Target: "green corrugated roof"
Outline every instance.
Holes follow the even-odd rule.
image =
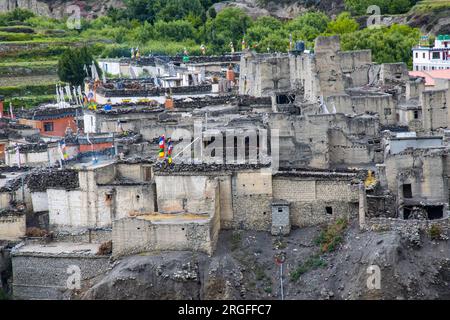
[[[436,38],[441,41],[442,40],[450,40],[450,35],[440,35]]]

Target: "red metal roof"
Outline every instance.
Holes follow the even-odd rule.
[[[409,75],[415,77],[421,77],[425,78],[425,85],[428,86],[433,86],[436,84],[434,80],[435,79],[445,79],[450,80],[450,69],[443,69],[441,70],[421,71],[411,71],[410,70]]]

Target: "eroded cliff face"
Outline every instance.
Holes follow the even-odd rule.
[[[261,5],[258,0],[235,0],[233,1],[226,1],[220,2],[214,5],[215,9],[218,11],[228,7],[235,7],[243,9],[248,15],[254,18],[262,16],[273,16],[282,19],[291,19],[296,17],[300,14],[310,10],[319,9],[331,15],[336,14],[344,10],[344,0],[324,0],[320,1],[314,0],[291,0],[279,1],[275,0],[269,1],[265,4]]]
[[[69,15],[74,11],[69,7],[74,5],[78,6],[83,17],[91,18],[105,14],[106,10],[110,7],[118,8],[123,6],[123,0],[105,0],[99,1],[87,0],[83,1],[79,0],[68,1],[58,0],[0,0],[0,12],[6,12],[11,11],[17,8],[25,9],[29,10],[38,15],[47,16],[55,18],[60,18]]]

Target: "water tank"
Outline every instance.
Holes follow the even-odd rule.
[[[297,51],[301,53],[304,52],[305,48],[305,44],[304,41],[297,41],[295,44],[295,51]]]

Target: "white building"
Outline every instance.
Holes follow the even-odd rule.
[[[435,40],[434,47],[419,46],[412,49],[413,53],[413,71],[424,71],[437,70],[450,69],[450,35],[439,35]]]

